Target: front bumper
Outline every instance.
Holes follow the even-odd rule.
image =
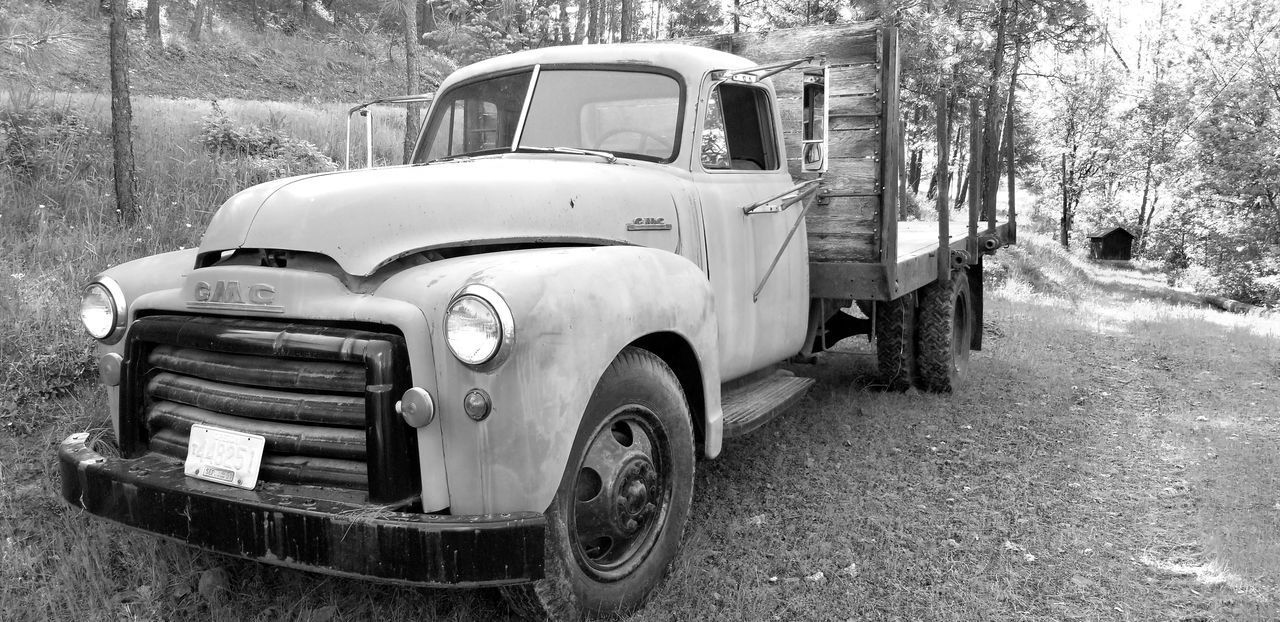
[[[434,586],[471,586],[515,584],[542,578],[545,516],[530,512],[493,515],[456,516],[383,511],[380,507],[321,499],[298,494],[299,488],[244,490],[185,477],[181,461],[152,453],[133,459],[105,457],[87,446],[88,434],[73,434],[61,443],[59,454],[63,498],[71,504],[124,525],[174,539],[207,550],[304,570],[397,583]]]

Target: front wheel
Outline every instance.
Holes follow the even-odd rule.
[[[545,578],[529,585],[505,589],[506,596],[521,612],[557,620],[630,612],[639,606],[660,581],[678,552],[692,500],[694,453],[691,412],[674,372],[656,355],[637,348],[625,348],[605,372],[588,403],[556,496],[548,510],[545,552]]]

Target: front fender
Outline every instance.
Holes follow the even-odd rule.
[[[153,292],[182,287],[183,277],[194,269],[197,252],[195,248],[168,252],[141,258],[105,270],[98,276],[108,276],[120,285],[126,304],[125,331],[135,318],[138,305],[134,304],[139,297]],[[119,410],[118,387],[106,386],[113,430],[119,436]],[[123,356],[126,339],[122,337],[109,344],[98,342],[98,356],[114,353]]]
[[[508,358],[495,369],[477,372],[454,359],[443,336],[433,340],[438,379],[437,422],[442,426],[451,511],[462,514],[545,510],[557,491],[582,414],[600,376],[623,348],[645,335],[670,332],[686,342],[697,358],[703,385],[706,452],[712,456],[719,452],[721,418],[714,301],[706,275],[688,260],[668,252],[643,247],[613,246],[523,250],[444,260],[390,278],[378,293],[420,300],[434,331],[443,331],[447,305],[454,294],[469,284],[485,284],[501,295],[512,310],[515,332]],[[462,397],[473,388],[483,389],[492,399],[492,413],[481,422],[471,421],[462,410]]]

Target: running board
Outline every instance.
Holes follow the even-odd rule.
[[[786,370],[779,370],[758,380],[724,390],[722,398],[723,414],[723,437],[729,438],[743,435],[755,430],[784,412],[799,401],[815,382],[812,378],[798,377]]]

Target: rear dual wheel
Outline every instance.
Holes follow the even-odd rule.
[[[588,404],[555,499],[548,509],[545,542],[545,578],[532,584],[504,589],[507,598],[523,614],[555,620],[576,620],[584,617],[625,613],[636,609],[659,583],[678,552],[692,499],[694,452],[691,413],[674,372],[660,359],[648,351],[628,347],[617,357],[600,380]]]
[[[940,393],[954,392],[967,376],[973,327],[973,309],[966,272],[962,270],[952,271],[950,283],[935,281],[920,291],[919,318],[917,334],[918,363],[918,386],[925,391]]]
[[[948,283],[936,281],[912,293],[891,301],[877,303],[875,331],[878,363],[882,382],[889,390],[902,391],[914,386],[929,392],[953,392],[967,376],[973,327],[973,308],[966,270],[954,270]]]

